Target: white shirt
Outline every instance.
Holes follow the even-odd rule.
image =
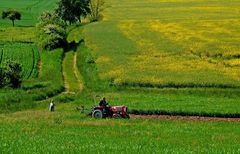
[[[50,111],[51,109],[54,105],[52,101],[50,104]]]

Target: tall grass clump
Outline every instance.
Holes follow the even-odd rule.
[[[0,92],[0,99],[1,97],[0,106],[0,113],[3,113],[17,111],[24,110],[35,107],[36,105],[33,100],[32,97],[27,94],[27,93],[20,89],[16,90],[8,89],[1,89]]]

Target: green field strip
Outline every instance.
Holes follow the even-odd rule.
[[[82,43],[78,46],[77,51],[77,67],[79,72],[81,73],[83,85],[84,85],[84,89],[98,90],[102,90],[108,87],[109,87],[109,83],[104,81],[101,81],[99,78],[98,69],[95,62],[94,58],[91,53],[91,51],[90,49],[86,47],[85,43]]]

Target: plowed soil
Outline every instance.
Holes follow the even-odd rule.
[[[177,116],[161,115],[136,115],[132,114],[131,113],[130,118],[137,119],[151,119],[168,120],[175,120],[192,121],[218,121],[222,122],[220,121],[229,122],[240,122],[240,118],[224,118],[212,117],[208,117],[192,116]]]

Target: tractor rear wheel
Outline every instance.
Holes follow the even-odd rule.
[[[103,118],[103,114],[101,110],[94,110],[92,114],[92,117],[95,118],[99,119]]]

